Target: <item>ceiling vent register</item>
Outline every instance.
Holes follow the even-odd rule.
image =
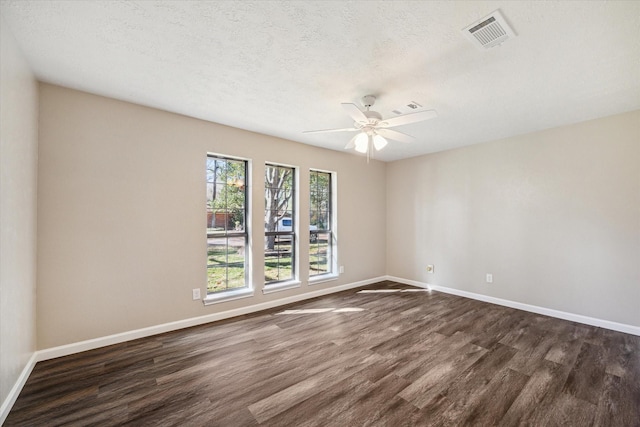
[[[465,36],[477,47],[481,49],[488,49],[501,44],[510,39],[516,37],[516,35],[512,28],[509,26],[499,10],[497,10],[489,15],[475,22],[462,30]]]

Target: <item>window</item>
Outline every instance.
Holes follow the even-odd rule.
[[[289,167],[267,164],[265,170],[265,246],[264,253],[265,267],[264,272],[266,285],[293,280],[296,278],[295,260],[296,230],[295,183],[295,170]]]
[[[309,278],[319,278],[323,275],[331,275],[335,274],[334,258],[335,256],[335,244],[333,224],[334,224],[332,199],[332,173],[325,172],[310,170],[310,229]]]
[[[207,292],[209,294],[247,287],[247,268],[248,260],[245,252],[248,240],[247,220],[247,188],[246,184],[247,170],[247,162],[242,160],[221,157],[209,154],[207,158],[206,170],[207,182],[207,275],[208,279]]]

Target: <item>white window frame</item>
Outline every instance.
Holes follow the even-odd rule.
[[[251,177],[251,160],[249,159],[211,152],[207,152],[206,159],[214,158],[222,160],[226,160],[244,163],[244,177],[245,181],[244,198],[244,212],[245,220],[243,232],[238,232],[224,233],[224,237],[244,237],[245,242],[244,265],[244,278],[245,286],[213,292],[208,292],[208,279],[205,279],[205,296],[202,301],[206,305],[229,301],[237,299],[250,297],[254,295],[254,291],[251,278],[252,274],[251,250],[251,193],[250,189]],[[216,236],[216,234],[207,232],[207,239]]]
[[[292,228],[290,232],[267,232],[265,229],[265,240],[268,235],[276,235],[289,236],[292,243],[292,277],[287,279],[267,282],[263,280],[263,293],[267,294],[300,287],[301,283],[299,279],[300,270],[299,261],[300,248],[299,231],[299,166],[291,165],[274,162],[265,162],[265,175],[267,167],[276,167],[292,169],[292,182],[293,186],[292,203],[291,209],[292,213],[291,217],[293,224]],[[266,268],[266,259],[263,263],[263,268]],[[263,216],[266,210],[266,204],[263,210]],[[265,181],[265,189],[266,187],[266,179]]]
[[[311,174],[314,172],[328,174],[330,177],[330,188],[331,196],[329,202],[329,219],[330,227],[327,231],[329,232],[331,245],[329,249],[329,262],[330,272],[313,275],[309,274],[309,285],[313,285],[330,281],[337,280],[339,275],[338,264],[338,246],[337,242],[338,218],[337,212],[338,208],[337,199],[337,173],[333,171],[324,170],[312,167],[309,171],[309,215],[313,209],[311,202]],[[309,242],[308,253],[311,259],[311,242]],[[310,265],[308,265],[309,270]]]

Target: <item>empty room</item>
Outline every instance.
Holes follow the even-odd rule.
[[[640,427],[640,1],[334,1],[0,0],[0,425],[7,426],[602,426]]]

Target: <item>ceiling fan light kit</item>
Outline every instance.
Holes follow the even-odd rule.
[[[387,145],[388,141],[384,138],[379,135],[374,135],[373,138],[373,144],[376,150],[378,151],[385,147]]]
[[[358,152],[363,153],[363,154],[367,152],[369,144],[369,140],[370,136],[365,133],[360,133],[354,137],[354,142],[355,150]]]
[[[346,132],[360,132],[354,137],[353,137],[345,147],[345,149],[354,149],[358,152],[367,155],[367,159],[369,159],[374,149],[378,151],[384,148],[388,143],[388,139],[406,143],[410,143],[415,139],[411,136],[389,128],[409,124],[437,117],[437,112],[434,110],[427,110],[401,115],[384,120],[381,114],[369,109],[374,105],[376,98],[374,95],[365,95],[362,99],[362,103],[366,110],[362,111],[359,107],[351,103],[343,103],[341,104],[346,113],[354,120],[353,128],[329,129],[303,132],[307,133]]]

